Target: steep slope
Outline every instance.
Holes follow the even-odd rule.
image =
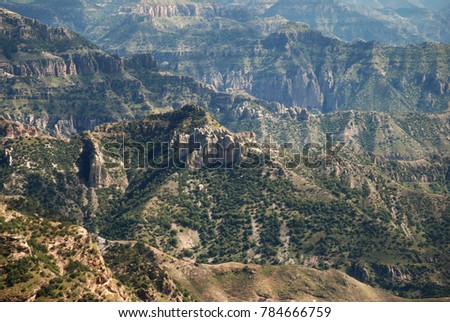
[[[408,6],[401,3],[393,6],[375,1],[371,1],[333,0],[318,1],[306,0],[279,0],[264,13],[268,16],[280,15],[291,21],[305,23],[329,36],[334,36],[346,41],[352,41],[360,39],[368,41],[377,41],[385,43],[401,45],[424,42],[431,40],[445,42],[449,41],[450,32],[448,19],[436,12],[412,5]]]
[[[430,264],[435,260],[439,263],[445,262],[447,254],[445,228],[450,201],[448,197],[448,159],[431,158],[435,150],[428,150],[428,145],[403,138],[408,135],[394,119],[387,120],[376,114],[353,113],[331,115],[318,120],[312,118],[306,122],[311,133],[338,132],[348,136],[349,145],[340,157],[344,159],[327,169],[311,169],[301,164],[291,171],[282,166],[284,160],[272,152],[270,159],[267,155],[267,147],[259,145],[249,136],[236,136],[230,141],[239,142],[241,156],[236,159],[229,170],[218,169],[200,170],[204,167],[211,168],[211,164],[191,161],[196,152],[190,139],[181,140],[188,133],[203,146],[218,148],[224,141],[222,131],[200,110],[185,108],[166,117],[178,120],[175,136],[167,137],[168,131],[159,118],[149,119],[143,123],[129,122],[97,129],[93,136],[109,142],[125,137],[125,142],[151,142],[158,147],[161,142],[169,142],[174,150],[173,161],[166,166],[147,164],[136,155],[131,156],[135,163],[126,165],[129,181],[122,204],[112,212],[113,218],[103,226],[102,234],[113,239],[142,239],[172,255],[192,257],[199,262],[221,262],[300,263],[317,267],[334,267],[347,270],[367,282],[384,286],[410,296],[431,296],[435,292],[447,294],[443,283],[446,273],[441,264]],[[375,130],[377,140],[394,142],[392,149],[387,151],[370,144],[371,135],[362,131],[358,134],[358,127]],[[428,264],[412,261],[409,253],[429,259]],[[180,142],[190,142],[185,148],[188,154],[178,155]],[[153,160],[161,160],[158,148],[147,156]],[[194,129],[206,126],[209,139],[203,142],[203,132]],[[448,146],[447,137],[442,146],[434,145],[443,153]],[[413,190],[409,185],[410,180],[424,185]],[[358,276],[359,269],[366,270],[367,277]],[[182,161],[181,167],[176,165],[177,157]],[[431,287],[432,279],[441,281]],[[210,157],[227,158],[213,153]],[[421,284],[421,291],[411,289]],[[429,162],[413,163],[424,158]],[[383,250],[377,247],[383,239]],[[357,146],[362,150],[354,155]],[[324,225],[325,216],[330,225]],[[418,222],[426,216],[424,223]],[[406,142],[397,144],[398,139]]]
[[[93,241],[82,228],[49,221],[33,216],[23,215],[7,208],[5,204],[1,204],[1,213],[2,229],[0,237],[2,241],[2,259],[0,299],[4,301],[126,301],[134,300],[151,301],[258,301],[314,300],[327,301],[384,301],[401,300],[383,291],[373,289],[337,271],[324,272],[297,266],[291,266],[283,268],[241,264],[235,263],[216,265],[198,265],[171,257],[158,250],[138,243],[112,242],[103,240],[100,244],[103,249],[106,264]],[[111,277],[110,267],[113,273],[127,288]],[[240,289],[245,282],[245,292],[235,292]],[[330,286],[332,293],[323,288],[324,284]]]
[[[440,118],[441,125],[436,125],[436,119],[417,116],[402,116],[401,122],[386,115],[376,113],[341,112],[295,120],[286,115],[284,133],[296,130],[299,146],[304,142],[319,142],[329,132],[337,132],[349,141],[331,167],[311,167],[302,162],[292,166],[292,151],[283,151],[278,145],[257,144],[255,135],[250,133],[233,133],[221,126],[202,108],[187,106],[179,110],[138,120],[104,125],[69,141],[43,137],[11,138],[5,140],[1,161],[2,195],[23,195],[28,202],[9,201],[10,205],[24,211],[40,211],[44,216],[78,222],[112,240],[139,240],[154,246],[173,256],[186,257],[201,263],[247,262],[265,264],[272,263],[300,264],[322,269],[333,268],[348,272],[364,282],[383,287],[409,297],[438,297],[447,295],[445,263],[448,259],[448,237],[446,233],[450,203],[448,196],[449,180],[448,140],[445,136],[448,119]],[[432,132],[434,124],[442,130],[440,146],[433,141],[435,136],[410,132],[418,120]],[[379,141],[391,142],[390,148],[373,143],[374,136]]]
[[[188,44],[193,41],[192,37],[196,35],[206,37],[217,34],[215,28],[219,28],[235,36],[231,22],[241,27],[247,24],[246,32],[259,27],[254,18],[267,17],[272,19],[278,16],[292,21],[306,23],[328,35],[348,41],[362,39],[368,41],[379,41],[399,45],[429,41],[437,41],[448,42],[450,33],[448,18],[443,11],[445,4],[441,2],[434,3],[415,1],[411,3],[391,1],[379,1],[331,0],[324,1],[298,0],[258,0],[254,1],[244,0],[212,0],[208,1],[190,0],[176,0],[168,1],[162,0],[130,1],[62,1],[46,0],[35,0],[24,3],[13,0],[4,0],[2,5],[11,10],[36,18],[54,26],[66,26],[81,33],[94,42],[102,44],[108,50],[116,49],[133,51],[153,48],[161,50],[168,47],[173,49],[177,46],[182,51],[180,44]]]
[[[89,36],[104,48],[121,54],[152,52],[160,63],[161,68],[192,77],[214,87],[207,88],[185,78],[156,74],[155,67],[148,68],[151,72],[140,70],[129,75],[127,67],[123,75],[96,81],[111,87],[106,89],[96,86],[90,96],[99,99],[89,103],[98,105],[99,114],[125,116],[142,115],[156,108],[171,105],[178,100],[186,103],[212,105],[217,103],[204,100],[205,94],[216,96],[213,90],[234,93],[247,93],[264,100],[277,102],[289,107],[301,106],[325,112],[347,109],[366,109],[380,111],[400,112],[417,109],[429,112],[440,112],[449,109],[449,45],[433,43],[402,47],[391,47],[375,43],[357,42],[349,44],[324,35],[303,25],[290,23],[286,19],[275,16],[259,17],[255,10],[238,5],[213,5],[202,3],[161,5],[156,3],[124,5],[107,3],[102,10],[114,15],[106,15],[102,27],[93,26],[91,30],[101,33],[105,30],[113,29],[99,37]],[[169,101],[154,101],[155,96],[159,98],[168,98],[168,93],[160,94],[157,84],[177,83],[176,92]],[[16,93],[25,95],[24,84],[10,84],[8,93]],[[43,85],[41,100],[52,99],[52,88]],[[60,99],[67,106],[75,104],[64,97],[55,100],[57,106]],[[111,106],[109,114],[100,107],[106,101]],[[297,12],[289,9],[291,4],[284,1],[287,12]],[[76,107],[77,111],[85,113],[91,111]],[[117,81],[117,77],[124,77],[127,81]],[[387,35],[377,30],[376,35]],[[255,7],[266,7],[263,3]]]
[[[446,111],[449,106],[449,45],[434,43],[403,47],[390,47],[375,43],[358,42],[349,44],[327,37],[303,25],[290,24],[271,34],[263,40],[250,42],[238,51],[232,51],[224,56],[224,48],[212,49],[206,57],[200,50],[181,57],[157,53],[158,58],[166,68],[190,75],[216,86],[220,90],[245,91],[259,98],[284,104],[286,106],[302,106],[325,112],[347,109],[386,111],[397,113],[416,109],[429,112]]]
[[[106,54],[78,35],[63,28],[50,28],[35,20],[23,17],[9,11],[0,9],[2,33],[0,41],[2,48],[0,59],[0,72],[2,113],[13,119],[31,123],[43,130],[48,128],[59,134],[72,134],[79,130],[87,129],[98,123],[133,116],[136,106],[141,107],[147,104],[140,94],[139,82],[125,74],[122,62],[120,58]],[[123,88],[128,88],[127,93],[123,93]]]
[[[261,5],[250,5],[250,7],[236,4],[221,4],[216,1],[187,1],[183,0],[165,1],[107,1],[101,4],[96,1],[66,1],[63,6],[52,0],[38,0],[27,4],[18,4],[13,1],[6,1],[2,5],[9,9],[40,20],[55,27],[63,25],[81,33],[93,42],[104,44],[103,48],[111,51],[116,49],[122,52],[129,53],[142,52],[144,48],[172,48],[177,47],[181,50],[199,42],[198,37],[207,36],[212,32],[217,40],[220,36],[220,32],[229,31],[229,35],[239,36],[238,32],[241,27],[233,28],[232,22],[240,21],[243,27],[244,22],[255,16]],[[177,29],[187,31],[185,36],[172,32]],[[248,32],[251,28],[245,28]]]
[[[50,221],[40,218],[37,214],[31,215],[25,215],[9,209],[2,201],[0,205],[0,217],[1,225],[0,238],[2,246],[0,269],[0,301],[128,301],[132,299],[132,295],[111,276],[111,272],[106,266],[97,246],[91,239],[86,230],[80,227]]]
[[[48,219],[81,225],[105,238],[140,245],[132,251],[117,249],[117,254],[128,253],[136,268],[125,266],[114,253],[108,251],[105,256],[117,276],[142,300],[189,300],[185,287],[201,300],[202,289],[195,290],[195,280],[183,276],[183,288],[177,285],[173,266],[154,265],[155,257],[143,244],[151,245],[165,253],[206,269],[206,278],[234,285],[240,281],[240,264],[233,264],[207,269],[207,265],[234,262],[265,266],[256,268],[258,280],[264,280],[272,269],[284,276],[293,273],[289,268],[264,267],[268,265],[287,264],[307,275],[300,265],[328,271],[311,273],[336,286],[336,290],[344,299],[380,299],[383,294],[354,294],[339,281],[341,277],[357,288],[359,284],[341,274],[345,272],[361,281],[409,298],[448,297],[448,231],[450,208],[449,113],[444,112],[448,105],[448,45],[433,44],[398,48],[369,43],[347,44],[324,36],[306,26],[294,24],[283,27],[255,45],[243,63],[250,78],[241,83],[243,73],[235,76],[230,93],[220,92],[191,78],[160,71],[151,55],[140,54],[122,59],[103,52],[68,30],[50,28],[2,9],[4,32],[2,57],[5,115],[0,118],[0,191],[9,207],[28,216],[36,213]],[[297,105],[297,100],[305,99],[305,106],[331,112],[312,114],[304,108],[266,102],[236,91],[250,84],[252,90],[261,89],[263,95],[279,95],[277,88],[289,99],[288,105]],[[65,265],[92,277],[82,265],[65,263],[56,274],[65,275]],[[309,297],[294,290],[287,295],[296,299],[321,297],[314,283],[315,292]],[[44,296],[70,298],[50,286],[43,289]],[[241,296],[226,289],[226,300],[256,298],[253,293]],[[241,59],[248,47],[242,50],[212,57]],[[331,111],[349,107],[397,112],[391,114],[373,111]],[[304,85],[310,95],[297,95],[294,79]],[[274,289],[268,289],[269,299],[288,299]],[[49,85],[54,91],[49,100],[41,97]],[[218,68],[238,68],[242,65],[229,66],[217,58]],[[103,125],[108,119],[138,118]],[[54,281],[62,290],[66,284],[63,277]],[[19,263],[17,270],[30,277],[40,269],[28,274]],[[231,280],[219,278],[221,269]],[[340,140],[347,142],[342,149],[335,143]],[[188,65],[195,54],[183,58]],[[31,112],[36,104],[42,108],[35,113]],[[173,110],[156,116],[146,114]],[[71,137],[73,133],[86,129],[92,129]],[[336,142],[331,142],[329,133],[334,133]],[[204,294],[205,298],[218,298],[213,294]],[[206,71],[217,67],[204,64]],[[325,293],[326,298],[334,299],[333,294]],[[68,84],[74,80],[82,85]],[[428,113],[438,109],[440,114]]]
[[[95,46],[78,35],[63,28],[50,28],[33,19],[26,18],[4,9],[0,9],[2,32],[0,42],[2,50],[0,54],[0,102],[4,119],[33,125],[37,130],[45,133],[69,136],[106,122],[128,119],[181,107],[187,103],[199,104],[213,111],[222,118],[232,121],[230,115],[235,113],[229,109],[237,109],[244,104],[249,104],[263,110],[269,104],[244,95],[233,96],[216,90],[189,77],[175,75],[158,70],[155,60],[149,55],[137,55],[123,59],[100,50]]]

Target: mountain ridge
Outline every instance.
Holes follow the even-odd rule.
[[[164,300],[219,299],[216,293],[208,293],[202,286],[212,285],[228,299],[337,299],[398,300],[397,296],[415,299],[448,298],[448,239],[450,175],[450,118],[444,107],[448,89],[445,45],[431,44],[398,48],[363,42],[348,44],[325,36],[304,25],[288,24],[250,48],[252,54],[244,60],[245,74],[255,73],[254,64],[269,67],[258,72],[271,75],[273,65],[280,77],[299,74],[313,92],[317,90],[312,79],[322,77],[337,85],[340,78],[321,72],[334,65],[333,75],[345,70],[350,90],[360,80],[373,79],[363,84],[358,104],[365,103],[363,110],[314,111],[313,104],[303,104],[310,109],[261,100],[241,91],[220,92],[212,86],[160,69],[151,55],[143,54],[122,58],[103,52],[69,32],[46,27],[38,22],[0,10],[13,24],[9,28],[27,36],[17,44],[9,36],[2,40],[2,48],[17,48],[1,58],[2,66],[29,66],[13,73],[1,73],[3,115],[0,119],[0,193],[8,211],[15,211],[34,222],[61,222],[81,226],[98,238],[107,265],[130,293],[142,300]],[[400,80],[391,92],[423,97],[441,113],[434,113],[432,108],[417,110],[397,97],[386,96],[388,103],[375,111],[367,99],[387,79]],[[255,281],[265,281],[274,274],[279,274],[281,279],[308,275],[285,294],[272,284],[264,291]],[[45,279],[44,297],[71,299],[66,293],[66,276]],[[46,231],[32,247],[40,251],[35,273],[52,266],[52,260],[39,244],[47,241]],[[6,260],[19,274],[9,276],[13,269],[2,272],[3,277],[17,282],[30,276],[8,251]],[[67,75],[68,53],[79,52],[85,59],[73,75]],[[316,288],[320,279],[335,287],[339,294],[316,291],[309,295],[302,292],[309,285]],[[79,275],[92,277],[83,265],[67,263],[68,256],[63,264]],[[248,47],[237,51],[211,50],[220,57],[242,57]],[[55,33],[58,40],[46,45],[46,35]],[[36,24],[44,35],[25,32]],[[178,280],[175,262],[186,268]],[[232,291],[245,280],[243,295]],[[39,227],[27,226],[27,218],[20,229],[28,232]],[[66,64],[56,68],[46,66],[46,61]],[[407,74],[404,81],[395,71],[399,69]],[[239,75],[234,78],[239,87],[250,82],[241,82]],[[196,273],[204,275],[199,281],[192,277]],[[76,299],[82,299],[84,291],[79,290]],[[299,68],[292,74],[292,61]],[[60,233],[70,239],[71,235],[64,230]],[[22,249],[21,242],[10,249]],[[179,57],[188,64],[189,56]],[[370,286],[362,285],[347,274]],[[324,46],[313,48],[316,41]],[[251,81],[264,80],[260,75]]]

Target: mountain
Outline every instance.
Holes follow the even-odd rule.
[[[448,4],[444,1],[439,0],[435,1],[375,1],[371,2],[363,1],[358,1],[348,0],[347,2],[357,5],[352,7],[355,10],[359,10],[365,13],[367,7],[370,8],[375,9],[379,15],[385,15],[391,19],[396,19],[405,20],[412,24],[415,31],[424,37],[429,40],[439,41],[448,43],[449,41],[448,35],[449,33],[450,22],[449,17],[445,10],[448,10]]]
[[[41,20],[55,26],[64,25],[81,33],[94,42],[102,45],[104,49],[119,48],[133,52],[145,46],[173,46],[178,42],[195,42],[195,36],[207,35],[212,36],[232,22],[238,27],[244,26],[246,32],[261,28],[260,18],[276,19],[281,16],[293,22],[306,23],[329,36],[334,36],[346,41],[362,40],[369,41],[379,41],[392,44],[403,45],[428,41],[437,41],[448,42],[450,33],[448,16],[442,11],[447,3],[440,1],[398,1],[310,0],[216,1],[180,0],[166,1],[162,0],[140,1],[93,1],[89,0],[73,1],[35,0],[25,3],[12,0],[3,0],[2,5],[9,9]],[[144,38],[154,39],[150,43],[144,44]],[[126,28],[128,37],[120,36]],[[151,30],[154,35],[149,35],[144,29]],[[269,26],[265,21],[264,26]]]
[[[133,297],[116,279],[112,278],[111,272],[106,266],[103,258],[98,248],[85,229],[81,227],[54,222],[43,219],[36,215],[25,215],[9,209],[2,198],[0,206],[0,219],[1,223],[0,239],[2,243],[0,294],[0,301],[54,301],[58,300],[73,301],[130,301]]]
[[[402,0],[392,6],[388,3],[365,1],[350,1],[328,0],[323,1],[309,0],[279,0],[264,13],[269,16],[281,15],[290,21],[306,23],[312,27],[317,29],[329,36],[334,36],[347,41],[362,40],[404,45],[407,44],[418,43],[431,40],[445,42],[449,42],[449,20],[438,12],[433,11],[422,6],[408,5]]]
[[[281,84],[286,89],[284,97],[310,99],[326,92],[323,105],[271,102],[250,95],[237,88],[225,92],[191,78],[160,70],[153,57],[146,53],[120,57],[108,54],[70,30],[48,27],[37,21],[2,9],[1,63],[2,113],[0,120],[0,196],[3,204],[1,294],[6,300],[124,300],[137,299],[145,301],[232,300],[384,300],[448,298],[448,228],[450,217],[450,115],[448,111],[448,45],[433,43],[396,48],[362,41],[348,44],[321,34],[305,25],[286,24],[259,41],[229,52],[225,46],[208,52],[217,61],[209,66],[200,58],[194,63],[195,52],[178,59],[188,68],[238,68],[220,59],[243,60],[252,88],[261,88],[260,96],[277,94],[263,84]],[[301,81],[314,95],[295,97],[291,80]],[[356,105],[325,105],[332,97],[353,97]],[[59,227],[49,235],[48,227]],[[242,293],[233,289],[242,284]]]
[[[374,301],[401,301],[405,300],[394,296],[382,290],[370,287],[336,270],[322,271],[297,265],[281,266],[263,266],[252,264],[228,263],[215,265],[194,263],[188,260],[182,260],[168,255],[154,248],[147,246],[146,251],[141,250],[142,245],[133,243],[125,244],[116,243],[112,241],[105,255],[111,266],[119,265],[124,266],[123,258],[135,260],[140,262],[149,257],[152,258],[152,263],[163,269],[184,292],[189,294],[190,298],[197,301],[286,301],[351,301],[355,300]],[[329,289],[323,288],[324,284],[329,285]],[[124,271],[129,276],[137,276]],[[148,257],[142,256],[144,251]],[[168,289],[166,293],[172,293]],[[144,295],[144,292],[137,292]]]
[[[0,209],[2,228],[0,234],[2,242],[2,268],[0,272],[0,300],[5,301],[124,301],[136,300],[151,301],[187,300],[208,301],[233,300],[285,300],[294,298],[306,300],[365,300],[370,301],[393,300],[401,300],[384,291],[372,288],[337,271],[322,272],[318,270],[292,266],[288,268],[266,267],[233,263],[221,265],[198,265],[171,257],[157,250],[139,243],[124,243],[101,241],[102,255],[94,241],[82,227],[45,220],[34,215],[25,215],[12,210],[2,203]],[[278,283],[268,284],[263,289],[258,286],[262,281],[271,279],[271,275],[277,272],[280,279]],[[247,279],[246,292],[234,294],[235,284],[242,283],[243,279]],[[328,292],[323,290],[322,284],[316,281],[325,281],[330,285],[335,285],[336,292]],[[106,264],[113,269],[114,273],[124,284],[113,278],[111,271]],[[295,284],[286,283],[287,278],[296,280]],[[184,266],[183,272],[179,270],[178,266]],[[306,287],[308,292],[298,291]]]
[[[318,142],[329,132],[341,133],[349,143],[330,168],[313,168],[302,162],[293,167],[283,165],[294,156],[280,147],[257,143],[255,134],[232,132],[223,127],[200,107],[186,106],[177,111],[136,120],[103,125],[70,140],[39,136],[11,137],[4,142],[1,175],[2,195],[24,197],[26,202],[9,201],[10,207],[26,213],[35,211],[52,220],[67,221],[79,224],[109,240],[139,241],[157,248],[169,255],[198,263],[215,264],[230,262],[301,265],[322,269],[338,269],[374,286],[383,287],[406,297],[438,297],[447,295],[444,264],[448,255],[445,229],[450,207],[448,173],[450,166],[448,155],[448,138],[449,118],[441,118],[435,126],[442,131],[441,144],[436,144],[436,136],[407,132],[415,122],[432,132],[436,119],[410,115],[396,119],[389,116],[371,112],[340,112],[298,121],[288,118],[303,139]]]
[[[217,91],[210,86],[198,82],[191,78],[172,74],[160,70],[152,56],[144,54],[123,58],[104,52],[77,34],[62,28],[50,28],[36,20],[27,18],[4,9],[0,9],[2,33],[1,38],[0,73],[2,114],[4,119],[33,125],[39,131],[52,134],[69,136],[87,129],[92,129],[98,124],[137,117],[181,107],[185,104],[199,104],[210,109],[216,113],[220,112],[223,118],[232,118],[230,108],[237,109],[245,103],[265,110],[273,104],[244,95],[231,95]]]
[[[244,91],[262,99],[279,102],[287,106],[301,106],[325,112],[347,109],[385,111],[396,113],[417,110],[432,112],[440,112],[448,109],[450,88],[449,84],[448,63],[450,48],[448,44],[428,43],[403,47],[392,47],[370,42],[345,43],[325,36],[303,25],[291,24],[272,33],[261,41],[248,42],[246,46],[234,51],[238,45],[210,49],[205,56],[202,49],[180,56],[170,53],[156,54],[157,59],[168,69],[193,76],[215,86],[221,90]]]
[[[2,113],[13,119],[27,120],[42,130],[49,128],[59,133],[74,133],[78,130],[90,128],[97,123],[132,116],[137,108],[148,106],[139,87],[139,82],[126,75],[122,60],[118,57],[103,52],[80,36],[63,28],[50,28],[35,20],[23,17],[9,11],[0,9],[2,31],[1,40],[2,49],[0,60],[2,103]],[[130,88],[124,98],[122,88]]]
[[[447,6],[447,2],[444,0],[433,0],[429,1],[413,0],[374,0],[370,1],[352,0],[344,0],[344,2],[352,4],[356,4],[376,8],[391,8],[395,9],[404,8],[426,8],[435,11],[439,11]]]
[[[348,37],[337,36],[346,40],[362,39],[377,40],[387,43],[398,43],[389,38],[392,34],[383,22],[357,11],[338,1],[285,1],[272,4],[268,2],[253,2],[248,5],[221,3],[175,1],[169,4],[156,2],[134,3],[109,2],[97,6],[88,1],[79,2],[78,11],[84,12],[85,18],[74,19],[74,23],[86,21],[86,27],[72,25],[64,13],[62,21],[77,29],[104,49],[124,56],[137,53],[153,53],[160,69],[190,76],[213,87],[217,91],[236,93],[246,93],[263,100],[277,102],[289,107],[300,106],[324,112],[346,109],[360,109],[397,112],[420,109],[429,112],[441,112],[448,109],[449,77],[448,72],[449,46],[443,43],[429,42],[401,47],[361,41],[346,43],[335,38],[338,28],[331,23],[323,28],[309,19],[331,16],[330,21],[338,21],[345,32],[356,32]],[[430,34],[436,35],[449,26],[447,19],[435,17],[436,13],[424,13],[432,23],[441,21],[444,27],[435,27],[428,21],[419,19],[420,11],[426,9],[415,7],[397,9],[403,16],[385,18],[388,22],[409,21],[404,17],[409,16]],[[121,106],[116,108],[124,114],[143,115],[142,110],[172,102],[153,102],[146,99],[148,95],[139,91],[132,96],[133,104],[122,102],[121,94],[112,88]],[[18,5],[27,13],[41,18],[56,25],[51,12],[58,16],[60,11],[68,9],[52,2],[40,1],[35,4]],[[422,35],[419,41],[407,40],[399,43],[416,43],[431,39]],[[317,30],[290,21],[306,21]],[[46,8],[41,16],[33,7]],[[343,16],[348,15],[348,27]],[[383,38],[375,38],[367,35],[372,34]],[[402,26],[401,30],[415,27]],[[309,17],[293,17],[304,14]],[[99,97],[108,95],[96,93]]]

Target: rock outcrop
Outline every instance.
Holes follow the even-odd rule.
[[[24,136],[24,137],[37,136],[41,133],[46,133],[60,137],[69,137],[86,130],[93,130],[97,125],[109,122],[115,121],[116,119],[112,117],[99,117],[77,116],[69,116],[67,117],[55,115],[49,115],[27,114],[23,115],[19,114],[6,114],[1,116],[0,117],[0,136],[11,137],[9,138]]]
[[[158,69],[156,60],[155,60],[153,56],[149,54],[136,54],[125,58],[125,66],[126,68],[137,69],[144,69],[148,71],[154,71]]]
[[[123,165],[123,160],[112,160],[112,156],[107,154],[109,152],[104,150],[101,142],[90,133],[82,136],[83,142],[83,148],[79,158],[77,161],[78,173],[79,176],[87,187],[95,189],[101,188],[105,188],[113,186],[117,189],[124,191],[128,185],[127,177],[122,167],[111,167],[111,165]],[[96,197],[95,195],[90,197],[91,201]]]
[[[25,124],[7,119],[0,115],[0,137],[8,138],[27,137],[34,137],[38,135],[38,132],[34,126],[30,124]]]
[[[2,234],[0,237],[0,241],[2,245],[2,255],[6,257],[7,256],[11,256],[11,259],[18,260],[22,258],[27,257],[32,255],[31,249],[27,242],[26,238],[24,236],[7,234]]]
[[[76,76],[89,76],[100,72],[109,73],[118,73],[123,71],[123,62],[119,57],[107,55],[105,53],[93,51],[94,52],[85,53],[61,54],[60,57],[55,56],[50,58],[39,58],[35,59],[32,57],[18,61],[12,61],[10,64],[4,63],[0,65],[0,70],[4,75],[15,76],[40,77],[55,77]]]
[[[427,111],[443,111],[447,109],[450,95],[450,79],[446,65],[432,64],[416,68],[420,61],[431,62],[437,54],[444,62],[449,52],[449,46],[445,44],[431,43],[405,47],[390,47],[376,43],[357,42],[345,43],[337,39],[328,37],[304,25],[292,24],[281,28],[254,45],[237,49],[223,45],[220,50],[206,49],[207,54],[199,50],[190,52],[182,57],[168,53],[156,53],[159,59],[168,63],[164,67],[182,73],[190,75],[212,85],[218,90],[233,93],[246,92],[262,100],[278,102],[288,107],[300,106],[318,110],[325,113],[346,109],[353,109],[392,112],[404,112],[416,109]],[[417,94],[414,99],[408,92],[413,92]],[[210,61],[219,61],[216,65]],[[414,57],[414,63],[409,57]]]
[[[372,285],[391,283],[394,284],[408,282],[417,277],[412,275],[407,269],[396,267],[391,265],[387,265],[375,264],[370,265],[358,263],[353,263],[349,270],[349,274],[353,277],[364,283]]]
[[[199,16],[211,18],[212,17],[225,17],[237,19],[247,19],[255,15],[255,13],[253,13],[244,6],[240,5],[226,5],[211,3],[193,3],[164,4],[154,3],[153,4],[149,3],[132,4],[121,6],[119,10],[122,14],[134,14],[148,16],[152,18],[167,18],[180,16],[185,17],[199,17]]]
[[[244,160],[247,154],[247,149],[246,144],[256,142],[256,136],[252,133],[233,134],[224,128],[203,127],[205,128],[196,128],[193,134],[175,133],[172,144],[179,161],[185,161],[187,167],[191,169],[205,167],[222,167],[220,166],[230,167]]]

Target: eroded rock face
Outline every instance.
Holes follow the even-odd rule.
[[[64,77],[69,75],[76,76],[87,76],[95,74],[99,72],[110,73],[117,73],[123,71],[123,62],[119,57],[107,55],[101,52],[94,52],[85,53],[63,54],[59,57],[55,56],[50,58],[28,59],[21,61],[13,61],[9,64],[2,64],[0,67],[3,74],[15,76],[42,77]]]
[[[123,70],[123,61],[118,57],[109,55],[101,51],[78,35],[64,28],[51,28],[36,20],[24,17],[4,9],[0,8],[1,36],[5,44],[0,50],[3,58],[0,63],[0,76],[62,77],[69,75],[88,76],[99,72],[116,73]],[[40,43],[37,47],[36,40]]]
[[[390,265],[381,265],[377,267],[376,268],[376,272],[380,275],[386,277],[394,282],[401,282],[408,281],[412,278],[407,270],[402,270],[394,266]]]
[[[123,61],[119,57],[115,56],[111,56],[101,52],[91,52],[87,54],[78,53],[65,55],[62,56],[68,66],[75,66],[76,71],[77,75],[90,75],[94,74],[98,72],[111,73],[117,73],[123,71]]]
[[[195,129],[194,133],[190,134],[180,133],[176,133],[172,141],[172,145],[179,161],[186,162],[186,166],[191,169],[205,167],[211,167],[230,166],[244,160],[247,154],[247,149],[246,144],[256,142],[256,138],[254,133],[246,133],[234,134],[223,128],[204,127]]]
[[[116,172],[122,167],[108,171],[104,155],[101,150],[99,142],[89,134],[88,136],[84,138],[84,142],[83,149],[77,162],[77,166],[79,170],[79,175],[87,187],[96,189],[97,188],[104,188],[114,186],[123,190],[128,186],[128,181],[126,175],[122,171]]]
[[[362,265],[357,263],[353,263],[350,268],[349,272],[350,276],[351,276],[364,283],[368,283],[372,282],[373,277],[371,273],[368,268]]]
[[[373,285],[382,284],[388,281],[391,283],[399,283],[411,281],[413,278],[412,274],[406,269],[404,269],[390,265],[374,264],[368,265],[370,264],[353,263],[349,270],[349,274],[353,277],[362,282]]]
[[[30,19],[0,8],[0,36],[2,44],[0,51],[0,95],[5,98],[2,107],[5,119],[31,125],[39,132],[59,136],[70,136],[85,130],[92,130],[96,125],[121,119],[121,115],[111,115],[110,110],[122,104],[133,103],[145,103],[147,97],[138,89],[141,85],[139,81],[127,75],[124,70],[124,61],[119,57],[102,52],[95,46],[76,34],[63,28],[50,28],[34,19]],[[152,63],[150,56],[135,60],[147,68]],[[109,102],[107,93],[112,91],[119,95],[119,100],[113,99]],[[17,135],[10,126],[4,135],[11,136]],[[15,106],[19,100],[21,105],[18,109]]]
[[[419,61],[431,61],[429,52],[438,53],[445,61],[448,49],[444,44],[428,43],[419,46],[401,47],[390,47],[374,43],[363,42],[345,43],[336,39],[327,37],[315,30],[300,24],[292,28],[281,29],[273,32],[265,38],[248,47],[230,46],[218,49],[193,50],[182,57],[169,52],[155,52],[156,57],[161,61],[167,62],[163,68],[192,76],[214,86],[219,91],[235,93],[246,92],[257,98],[271,102],[275,101],[288,107],[299,106],[319,110],[324,113],[347,109],[372,110],[394,112],[401,112],[416,108],[422,110],[447,110],[450,91],[450,79],[445,67],[430,64],[425,68],[415,68]],[[406,94],[409,91],[417,93],[421,98],[417,100]],[[399,60],[406,67],[400,68],[391,62]],[[413,63],[408,57],[414,57]]]
[[[38,132],[34,126],[29,124],[24,124],[17,122],[12,121],[0,116],[0,137],[12,138],[23,137],[34,137],[38,135]]]
[[[49,59],[44,59],[25,61],[18,63],[14,63],[10,65],[2,66],[3,71],[6,73],[17,76],[54,76],[58,77],[62,76],[66,76],[68,68],[66,64],[63,59],[57,58],[53,58]]]
[[[93,139],[88,138],[84,141],[83,150],[78,161],[78,166],[80,175],[84,180],[86,185],[92,188],[107,187],[110,185],[111,181],[104,165],[105,162],[101,153],[99,153],[99,148]]]
[[[143,3],[139,4],[132,4],[121,6],[119,11],[124,14],[135,14],[149,16],[152,18],[166,18],[179,16],[188,17],[196,17],[200,16],[205,17],[232,17],[235,19],[244,19],[254,15],[245,6],[239,5],[228,5],[201,3],[171,4],[166,4],[152,3],[146,4]]]
[[[15,115],[6,114],[0,117],[0,136],[12,138],[21,136],[28,137],[32,137],[37,136],[41,133],[46,133],[60,137],[69,137],[86,130],[93,130],[97,125],[109,122],[115,121],[115,118],[99,117],[73,116],[66,117],[68,118],[52,115],[37,115],[33,114]]]
[[[110,185],[111,181],[107,172],[104,166],[105,162],[102,155],[98,151],[98,147],[95,147],[90,161],[91,161],[89,171],[89,176],[88,183],[90,187],[106,187]]]
[[[125,66],[128,68],[139,69],[152,70],[156,70],[158,69],[156,60],[155,60],[153,56],[149,54],[136,54],[129,57],[125,58]]]

